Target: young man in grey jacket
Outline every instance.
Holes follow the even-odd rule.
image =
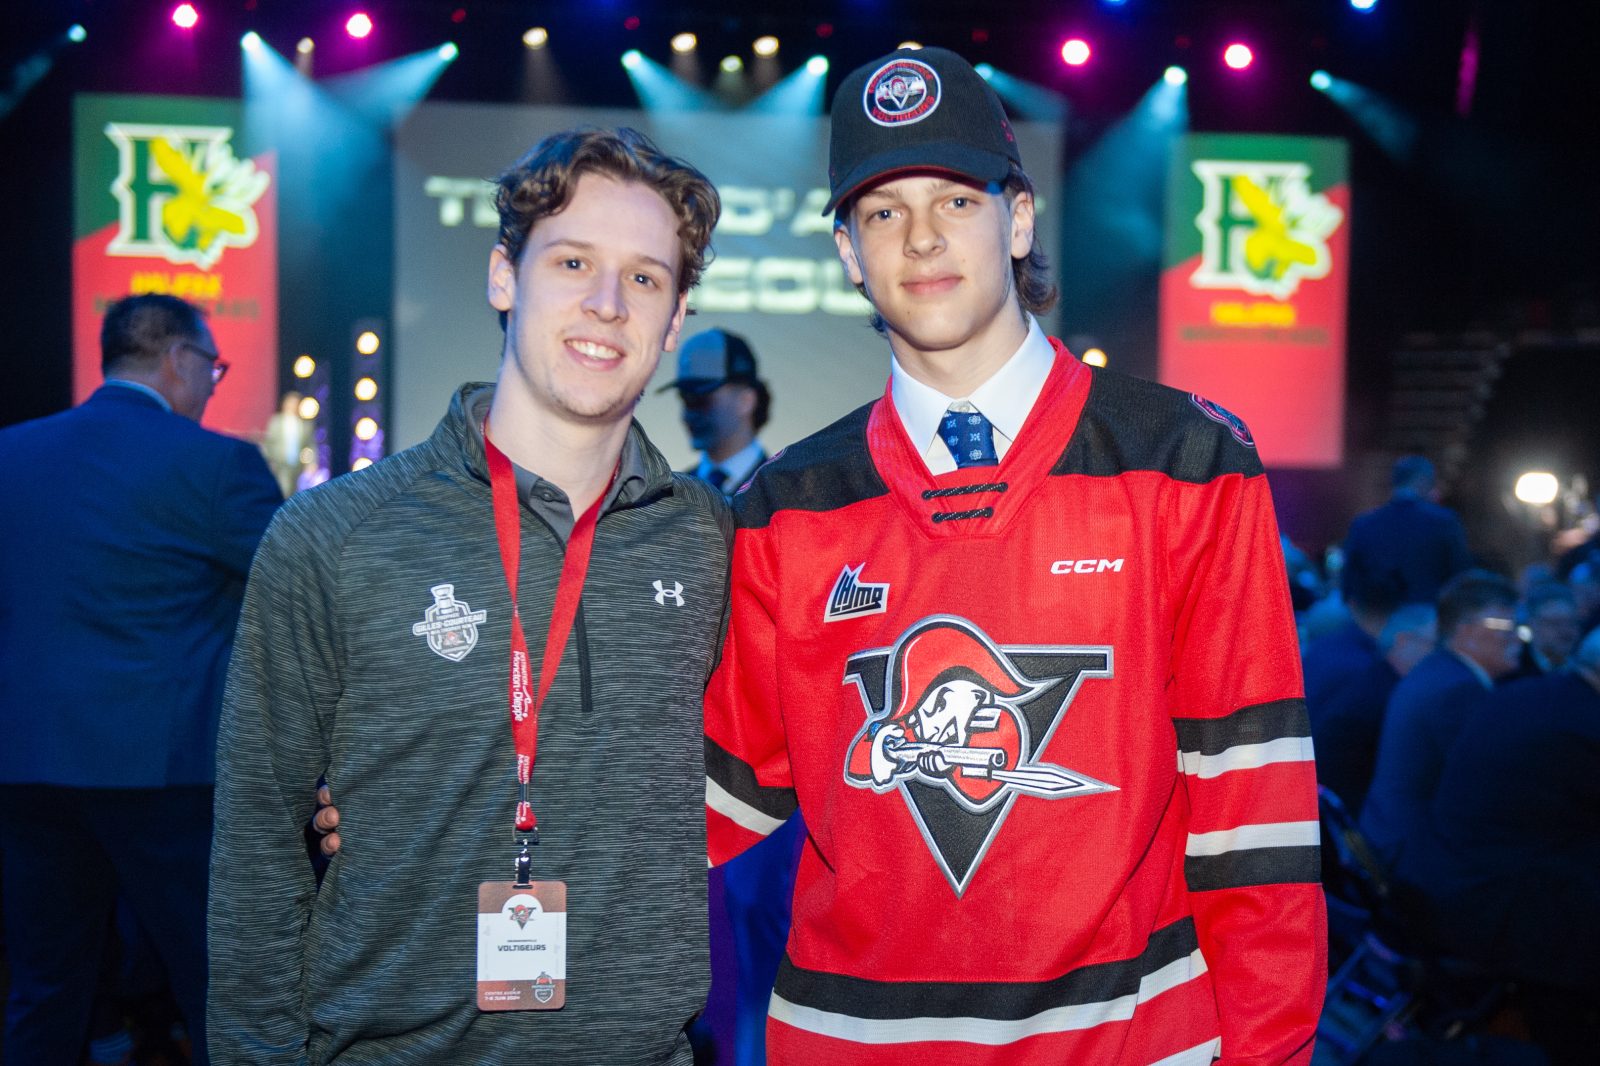
[[[464,386],[427,442],[293,499],[267,533],[252,573],[222,717],[210,907],[211,1047],[214,1063],[690,1062],[683,1026],[703,1003],[707,986],[701,699],[724,621],[730,525],[719,493],[671,469],[630,416],[663,351],[673,350],[720,206],[707,179],[631,131],[576,130],[545,139],[499,180],[500,234],[489,260],[488,298],[506,327],[497,383]],[[318,891],[301,839],[319,776],[337,795],[344,843]]]

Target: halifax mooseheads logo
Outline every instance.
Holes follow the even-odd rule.
[[[1036,761],[1085,678],[1111,678],[1114,659],[1110,647],[997,646],[968,619],[938,614],[915,623],[890,647],[856,653],[848,660],[844,682],[856,684],[868,719],[849,746],[843,775],[848,784],[880,794],[900,793],[934,857],[959,897],[1019,795],[1050,800],[1115,791],[1118,787],[1061,766]]]

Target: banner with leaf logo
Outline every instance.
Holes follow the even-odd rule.
[[[274,410],[277,385],[277,235],[275,154],[253,149],[242,128],[242,106],[236,100],[85,94],[75,100],[74,399],[80,401],[101,384],[99,328],[107,304],[130,293],[160,292],[180,296],[204,308],[220,352],[231,368],[206,411],[207,426],[245,437],[259,433]]]
[[[1166,238],[1160,297],[1160,380],[1224,405],[1247,423],[1267,466],[1325,468],[1342,464],[1350,195],[1345,142],[1328,138],[1196,133],[1185,138],[1174,157],[1168,180]]]

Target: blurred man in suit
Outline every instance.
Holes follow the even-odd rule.
[[[1515,620],[1516,589],[1503,576],[1474,569],[1451,580],[1440,593],[1437,610],[1438,646],[1395,687],[1384,714],[1374,774],[1360,816],[1361,827],[1379,856],[1392,866],[1423,826],[1449,750],[1470,710],[1483,700],[1497,682],[1516,671],[1522,647]]]
[[[1395,462],[1392,472],[1392,493],[1389,502],[1354,519],[1346,539],[1343,589],[1346,600],[1377,597],[1389,598],[1401,603],[1432,603],[1447,580],[1471,566],[1464,529],[1455,513],[1437,503],[1438,487],[1434,465],[1422,455],[1406,455]]]
[[[1562,669],[1497,689],[1468,716],[1448,754],[1429,809],[1428,828],[1398,874],[1421,889],[1438,910],[1439,929],[1454,948],[1516,978],[1600,997],[1600,978],[1593,965],[1593,948],[1600,936],[1600,800],[1600,629],[1586,637]]]
[[[1305,654],[1306,698],[1316,756],[1318,782],[1337,794],[1351,814],[1358,816],[1373,776],[1386,707],[1395,688],[1434,648],[1437,638],[1437,612],[1432,605],[1411,604],[1394,611],[1383,626],[1367,659],[1352,661],[1346,671],[1330,678],[1313,692],[1313,667],[1322,667],[1323,659],[1313,657],[1329,646],[1314,644]]]
[[[1566,665],[1583,634],[1578,604],[1573,590],[1565,584],[1553,581],[1537,585],[1530,589],[1523,603],[1523,616],[1527,625],[1528,640],[1523,649],[1518,670],[1514,676],[1518,678],[1541,676],[1552,673]]]
[[[5,1062],[76,1065],[82,1051],[113,897],[120,891],[160,951],[195,1048],[195,1062],[204,1062],[205,920],[216,733],[223,686],[250,558],[282,496],[256,447],[197,425],[227,366],[199,309],[175,297],[150,294],[121,299],[108,308],[100,333],[105,383],[78,408],[0,431],[0,582],[0,728],[0,850],[4,856],[4,919],[11,976],[3,1057]]]
[[[712,484],[730,497],[769,456],[756,435],[770,416],[770,392],[758,375],[754,353],[743,336],[712,328],[686,340],[680,350],[677,377],[657,392],[676,387],[683,405],[682,417],[693,446],[702,453],[697,466],[688,472]]]

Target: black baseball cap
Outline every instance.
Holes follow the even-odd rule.
[[[829,166],[830,196],[822,214],[833,212],[840,202],[876,179],[898,171],[929,169],[948,171],[980,184],[1004,182],[1012,164],[1022,165],[1014,133],[997,94],[964,58],[946,49],[931,48],[902,49],[851,72],[840,85],[833,102]]]
[[[729,382],[758,383],[756,361],[748,342],[741,336],[716,328],[693,335],[682,343],[678,356],[677,378],[658,389],[658,393],[676,387],[686,393],[704,395]]]

